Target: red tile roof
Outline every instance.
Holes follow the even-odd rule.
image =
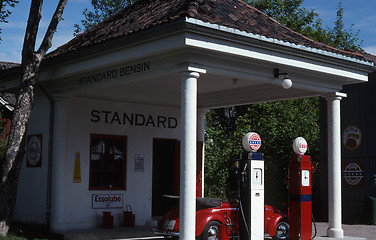
[[[339,50],[312,40],[298,33],[291,30],[257,9],[254,8],[241,0],[141,0],[128,7],[89,30],[79,35],[66,44],[58,48],[46,57],[49,58],[75,52],[95,46],[108,42],[115,39],[122,39],[135,33],[181,19],[187,17],[197,19],[209,23],[228,27],[282,41],[339,54],[363,60],[368,60],[364,55],[358,52],[351,52]]]
[[[366,52],[362,52],[359,54],[362,54],[365,58],[366,60],[371,61],[373,61],[376,65],[376,56],[368,53]]]
[[[20,64],[16,63],[8,62],[4,62],[0,61],[0,72],[1,70],[5,70],[15,67],[20,66]]]

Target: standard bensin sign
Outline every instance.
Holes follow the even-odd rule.
[[[84,86],[93,84],[99,82],[118,78],[123,77],[125,77],[148,71],[150,70],[150,62],[148,61],[149,62],[144,62],[120,67],[99,72],[89,74],[85,76],[81,77],[80,77],[78,82],[79,86]]]
[[[122,208],[123,206],[123,195],[119,194],[93,194],[92,197],[92,208],[95,209],[118,208]]]

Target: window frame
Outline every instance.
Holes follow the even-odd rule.
[[[90,134],[90,141],[89,164],[89,190],[126,190],[127,178],[127,136],[118,135],[100,134]],[[123,154],[117,154],[113,151],[112,153],[93,152],[93,141],[96,137],[102,140],[109,140],[111,143],[110,147],[114,150],[114,140],[123,140]],[[99,154],[101,158],[104,156],[108,157],[110,155],[112,156],[111,161],[111,170],[107,170],[102,167],[99,170],[93,169],[92,161],[93,154]],[[113,186],[114,180],[114,173],[122,173],[122,186],[118,187],[110,186],[112,187],[107,187],[103,185],[104,181],[104,173],[111,173],[111,181]],[[122,155],[123,159],[122,165],[122,169],[118,171],[114,165],[114,155]],[[100,177],[99,183],[100,187],[92,186],[92,173],[99,173]],[[102,164],[100,163],[101,166],[104,166],[103,159],[101,159]]]

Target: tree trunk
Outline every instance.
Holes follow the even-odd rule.
[[[6,236],[8,232],[11,218],[16,201],[18,181],[24,155],[25,137],[28,123],[31,113],[34,97],[34,89],[37,83],[39,68],[42,61],[47,51],[51,46],[53,36],[55,32],[66,4],[67,0],[60,0],[51,21],[41,45],[37,52],[34,51],[39,22],[41,17],[40,13],[43,0],[32,0],[27,28],[26,30],[22,55],[22,77],[19,90],[14,108],[10,132],[7,145],[4,156],[1,160],[0,171],[1,182],[0,183],[0,236]]]
[[[26,130],[32,107],[34,95],[34,87],[35,87],[40,60],[36,60],[37,58],[25,67],[21,83],[20,90],[13,113],[9,138],[5,154],[2,160],[1,173],[2,180],[0,187],[0,235],[5,236],[9,229],[8,224],[13,211],[16,200],[17,194],[18,179],[24,156],[25,138]]]

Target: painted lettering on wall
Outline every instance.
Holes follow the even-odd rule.
[[[123,206],[123,195],[119,194],[93,194],[92,197],[92,207],[93,209],[104,208],[122,208]]]
[[[84,86],[93,84],[98,82],[107,80],[114,79],[121,77],[131,76],[132,75],[150,70],[150,62],[142,62],[144,63],[139,63],[131,65],[129,65],[117,68],[91,74],[79,78],[79,83],[78,81],[79,86]]]
[[[94,123],[100,123],[113,124],[135,126],[153,127],[162,128],[176,128],[178,124],[177,119],[174,117],[158,115],[158,116],[136,113],[131,113],[111,111],[101,110],[91,110],[91,116],[90,121]]]

